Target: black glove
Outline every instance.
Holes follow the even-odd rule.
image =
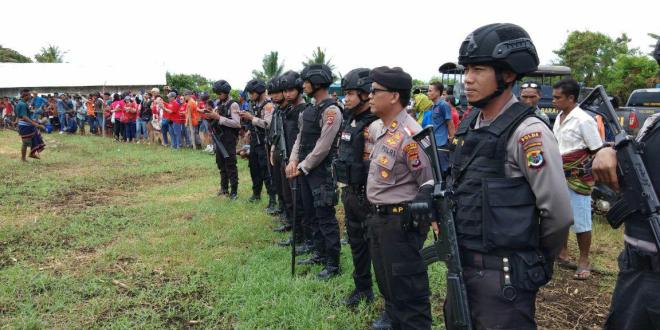
[[[404,230],[412,230],[417,228],[421,225],[430,223],[433,217],[433,195],[434,185],[430,185],[426,184],[419,188],[418,192],[410,205],[410,220],[406,223],[404,221]]]

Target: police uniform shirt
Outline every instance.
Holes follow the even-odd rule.
[[[261,113],[259,115],[261,118],[254,116],[251,123],[255,126],[266,129],[270,126],[274,109],[273,103],[268,103],[261,109]],[[260,106],[264,103],[269,100],[264,100]]]
[[[524,176],[528,182],[536,198],[536,205],[540,212],[541,238],[541,243],[546,253],[553,256],[557,255],[563,243],[563,236],[573,221],[571,206],[557,141],[549,127],[536,117],[529,117],[522,121],[512,134],[507,144],[506,152],[505,175],[509,177],[517,177]],[[485,122],[479,115],[475,124],[475,129],[490,125],[497,117]],[[513,95],[500,114],[507,110],[519,100]]]
[[[219,125],[227,126],[227,127],[240,129],[240,124],[239,107],[238,103],[234,102],[230,108],[231,118],[220,116],[219,122],[218,120]],[[228,103],[233,101],[230,97],[224,102],[218,102],[216,107],[218,108],[222,105],[226,105]]]
[[[382,125],[370,125],[369,134],[375,138],[376,142],[370,157],[370,164],[367,185],[367,197],[370,203],[377,205],[397,204],[410,201],[415,197],[420,186],[433,183],[433,175],[429,159],[420,146],[413,140],[412,136],[421,130],[420,125],[403,109],[387,128]]]
[[[299,114],[298,123],[299,131],[292,149],[290,157],[291,161],[299,161],[298,168],[306,174],[310,171],[315,168],[327,157],[330,150],[341,127],[342,121],[342,114],[340,110],[337,106],[333,105],[326,108],[318,123],[322,127],[320,136],[313,150],[307,156],[304,160],[298,160],[298,151],[300,143],[303,124],[303,112],[312,108],[307,108]]]

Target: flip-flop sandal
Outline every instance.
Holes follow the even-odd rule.
[[[577,280],[586,280],[590,278],[591,274],[591,270],[588,268],[578,268],[574,275],[574,279]]]

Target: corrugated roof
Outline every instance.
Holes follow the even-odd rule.
[[[0,63],[0,88],[11,88],[58,87],[108,86],[123,86],[166,85],[166,71],[163,66],[149,65],[118,66],[108,65],[86,65],[67,63]]]

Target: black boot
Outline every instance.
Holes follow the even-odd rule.
[[[301,244],[301,245],[296,247],[296,254],[297,256],[306,254],[312,252],[313,248],[313,246],[310,242],[306,241]]]
[[[272,197],[272,195],[269,199],[269,203],[265,211],[266,211],[266,213],[270,215],[274,215],[278,214],[277,211],[277,206],[275,201],[275,197]]]
[[[337,276],[341,273],[340,268],[337,264],[329,264],[325,266],[325,267],[317,276],[318,279],[323,280],[328,280],[333,277]]]
[[[227,188],[222,188],[218,191],[217,195],[220,196],[225,196],[229,195],[229,192]]]
[[[392,329],[392,322],[389,316],[386,311],[383,311],[383,312],[379,318],[375,320],[372,324],[372,329],[377,330],[388,330]]]
[[[361,301],[365,301],[367,303],[371,303],[374,299],[374,295],[371,289],[360,291],[356,289],[345,299],[344,304],[348,307],[354,307],[358,306]]]
[[[273,229],[274,232],[286,232],[291,230],[292,228],[293,227],[289,224],[284,224],[281,226]]]
[[[305,265],[324,264],[325,262],[325,258],[322,257],[317,254],[313,254],[310,258],[306,259],[298,260],[297,263],[299,265]]]
[[[248,202],[253,203],[260,201],[260,196],[258,195],[253,194],[248,200]]]

